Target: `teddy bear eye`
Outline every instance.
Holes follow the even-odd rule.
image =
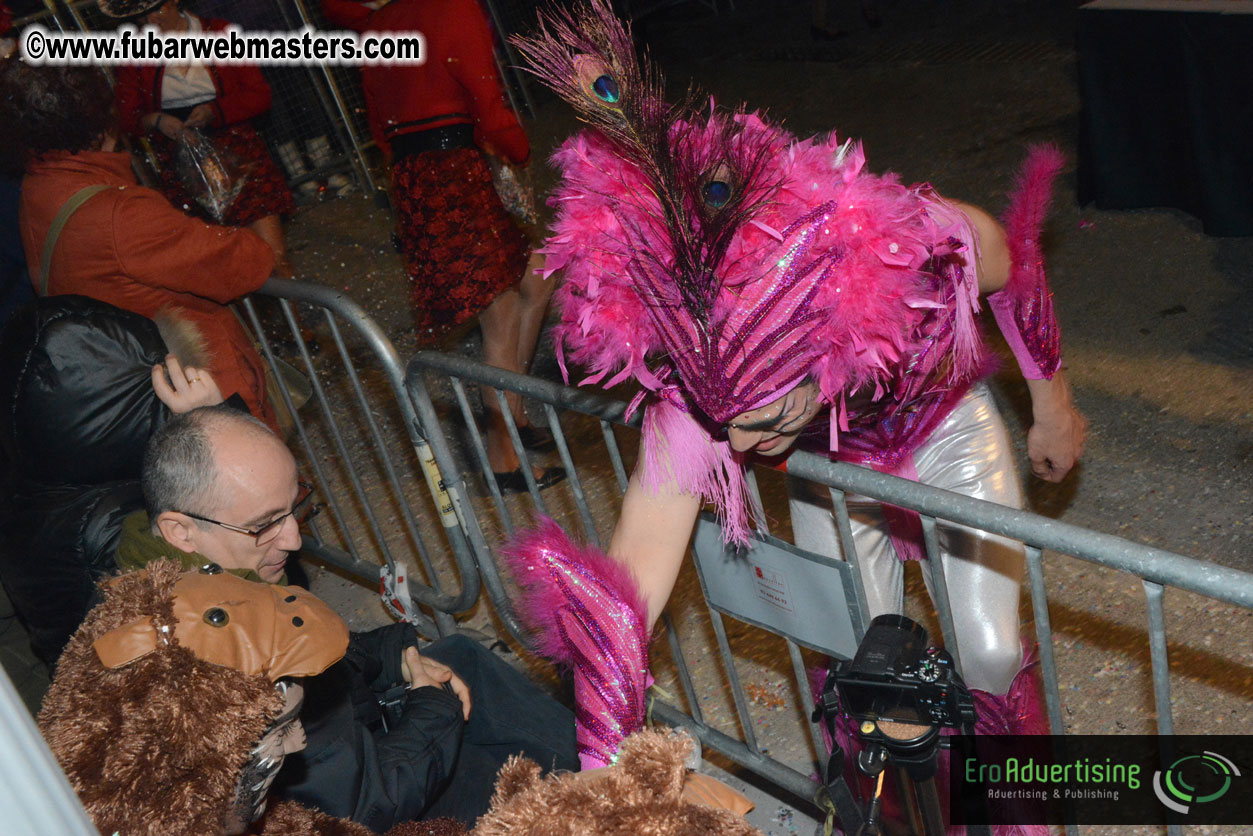
[[[208,624],[215,627],[225,627],[229,622],[229,615],[223,608],[217,607],[206,610],[203,616],[203,620]]]

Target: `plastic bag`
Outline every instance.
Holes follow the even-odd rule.
[[[247,171],[238,158],[228,150],[221,149],[196,128],[188,128],[183,131],[178,142],[175,157],[176,172],[184,186],[195,201],[220,223],[247,181]]]
[[[489,156],[489,164],[495,189],[506,211],[518,221],[527,225],[534,225],[538,218],[534,193],[528,169],[511,165],[497,158]]]

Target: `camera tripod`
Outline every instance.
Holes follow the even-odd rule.
[[[828,820],[836,819],[846,836],[883,836],[880,810],[885,773],[889,766],[895,767],[907,832],[919,836],[944,836],[946,829],[935,780],[941,739],[939,727],[888,720],[861,720],[857,731],[865,746],[857,755],[857,767],[864,774],[876,779],[874,793],[867,808],[863,810],[844,777],[845,754],[834,734],[834,715],[840,711],[837,706],[827,706],[825,696],[822,710],[832,733],[833,747],[824,776]],[[966,829],[969,836],[991,836],[988,825],[969,824]],[[973,728],[963,728],[963,733],[972,734]]]

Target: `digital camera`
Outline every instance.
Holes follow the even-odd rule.
[[[847,714],[860,720],[890,720],[928,726],[960,728],[975,721],[974,700],[954,667],[951,656],[943,649],[928,645],[928,634],[922,626],[902,615],[888,614],[873,619],[852,660],[840,662],[834,672],[840,704]]]

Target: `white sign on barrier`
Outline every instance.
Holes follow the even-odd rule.
[[[714,609],[739,620],[779,633],[804,646],[841,658],[852,658],[864,631],[856,604],[851,566],[840,560],[811,553],[776,538],[755,534],[750,548],[740,551],[723,543],[721,527],[704,513],[697,525],[694,544],[697,568],[707,601]]]

